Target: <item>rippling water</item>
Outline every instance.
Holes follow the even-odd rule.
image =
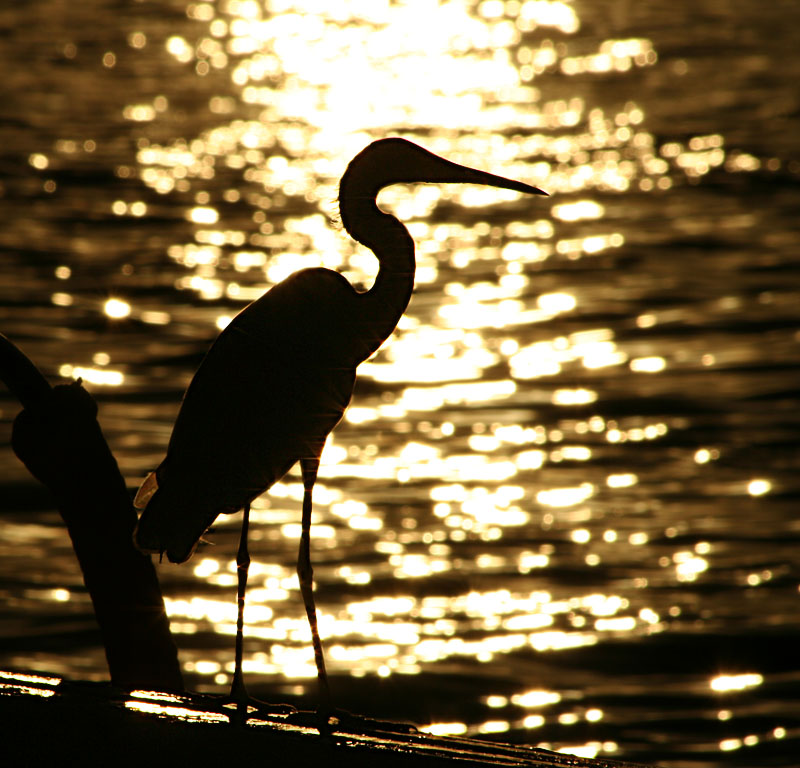
[[[410,307],[393,337],[361,369],[352,405],[327,445],[318,486],[313,541],[322,634],[340,703],[359,712],[414,720],[438,733],[463,733],[672,765],[796,765],[800,733],[798,635],[800,275],[798,252],[800,59],[794,38],[800,14],[797,2],[549,0],[400,1],[230,0],[213,3],[38,0],[1,10],[3,91],[0,103],[0,331],[22,346],[52,380],[81,376],[100,403],[100,421],[132,490],[163,456],[182,392],[213,337],[241,307],[297,268],[324,265],[368,286],[378,265],[336,225],[336,184],[349,159],[373,138],[400,134],[458,161],[541,186],[552,194],[546,201],[475,187],[393,187],[381,201],[406,223],[418,243],[417,285]],[[0,392],[2,665],[102,680],[106,667],[79,573],[58,515],[7,447],[17,404]],[[293,472],[255,504],[247,652],[248,685],[267,698],[313,702],[313,657],[294,571],[302,484]],[[187,679],[195,690],[224,691],[232,668],[237,517],[221,519],[190,564],[159,567]]]

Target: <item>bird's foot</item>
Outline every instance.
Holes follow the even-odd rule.
[[[235,707],[233,713],[229,715],[229,723],[237,727],[242,727],[247,723],[248,714],[250,709],[257,709],[258,702],[249,695],[245,687],[243,680],[239,676],[235,676],[231,689],[230,700],[231,704]]]
[[[229,715],[229,720],[230,724],[236,727],[243,727],[246,725],[249,713],[257,709],[256,702],[252,700],[237,699],[228,708],[233,710]]]

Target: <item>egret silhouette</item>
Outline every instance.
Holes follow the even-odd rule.
[[[249,504],[300,462],[304,487],[301,536],[297,572],[311,630],[323,706],[329,708],[330,698],[314,604],[309,544],[313,488],[325,439],[341,418],[351,397],[358,365],[372,355],[394,330],[408,304],[415,280],[414,242],[401,221],[379,209],[375,198],[381,189],[392,184],[421,182],[482,184],[532,194],[547,194],[536,187],[449,162],[404,139],[392,138],[372,142],[351,161],[341,180],[339,195],[341,219],[348,234],[375,253],[380,266],[372,288],[359,294],[341,274],[322,268],[305,269],[291,275],[241,311],[216,339],[185,394],[163,462],[144,482],[134,502],[143,511],[134,535],[137,546],[146,552],[165,553],[171,562],[185,562],[217,515],[245,510],[238,556],[239,608],[236,660],[232,694],[239,701],[246,697],[241,670],[243,611],[247,572],[247,533]]]

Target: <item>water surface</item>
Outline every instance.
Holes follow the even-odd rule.
[[[217,331],[248,302],[298,268],[326,265],[366,288],[378,265],[336,225],[337,181],[350,158],[373,138],[401,135],[453,159],[543,187],[552,197],[532,200],[504,191],[452,186],[393,187],[382,194],[381,203],[404,221],[418,242],[415,297],[394,336],[361,369],[352,405],[326,447],[317,491],[313,542],[321,628],[341,705],[375,715],[410,719],[438,733],[461,733],[670,765],[795,765],[798,739],[798,370],[800,350],[798,242],[798,5],[793,2],[421,2],[146,2],[122,6],[101,0],[71,6],[40,0],[2,11],[4,89],[0,127],[0,331],[19,344],[53,381],[81,376],[100,404],[100,421],[132,490],[163,456],[182,392]],[[102,651],[68,538],[46,494],[28,476],[7,445],[18,404],[0,393],[2,665],[95,680],[106,676]],[[293,472],[255,504],[246,666],[250,688],[268,698],[314,703],[313,657],[293,566],[299,537],[300,477]],[[231,681],[237,517],[221,519],[192,562],[158,569],[191,688],[222,692]]]

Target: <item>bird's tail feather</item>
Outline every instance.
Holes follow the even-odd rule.
[[[145,479],[135,496],[133,504],[137,510],[144,510],[153,494],[158,490],[158,481],[156,471],[152,471]]]

